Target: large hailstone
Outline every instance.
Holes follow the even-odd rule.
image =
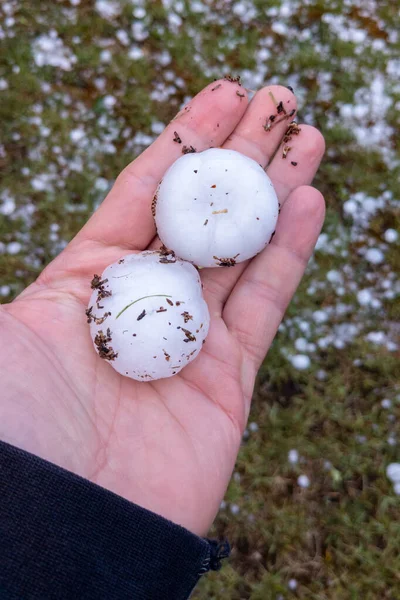
[[[236,151],[224,149],[210,149],[203,152],[186,154],[180,158],[169,168],[159,186],[153,202],[153,212],[159,236],[163,243],[180,257],[202,267],[230,266],[255,256],[269,243],[274,233],[279,211],[279,203],[271,181],[258,163]]]
[[[122,375],[141,381],[149,381],[172,376],[196,358],[202,347],[209,329],[209,315],[208,308],[202,296],[202,287],[198,272],[191,264],[178,259],[166,250],[159,252],[143,252],[126,256],[107,267],[100,277],[95,275],[91,284],[93,290],[86,313],[94,345],[100,357],[108,361],[112,367]]]

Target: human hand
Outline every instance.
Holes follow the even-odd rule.
[[[281,141],[290,121],[280,109],[269,131],[264,130],[268,116],[277,114],[276,98],[288,115],[296,106],[294,95],[285,87],[271,86],[260,90],[249,105],[246,91],[235,82],[220,80],[208,86],[189,103],[145,152],[123,170],[105,201],[69,245],[15,301],[0,308],[2,392],[0,406],[0,438],[78,474],[203,536],[207,532],[218,510],[233,469],[250,408],[255,377],[312,252],[324,219],[324,203],[321,194],[310,185],[324,152],[324,141],[317,129],[301,124],[301,132],[290,141],[291,151],[283,160]],[[208,338],[198,358],[176,376],[144,384],[118,375],[93,349],[85,314],[93,275],[128,253],[158,246],[150,208],[154,191],[165,170],[181,155],[183,145],[173,141],[176,130],[185,145],[201,150],[218,145],[244,153],[267,168],[282,205],[276,234],[268,247],[254,259],[231,268],[202,269],[201,276],[212,319]]]

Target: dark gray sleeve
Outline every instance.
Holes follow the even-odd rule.
[[[122,600],[186,600],[202,574],[220,567],[220,559],[229,555],[229,545],[198,537],[187,530],[88,481],[35,456],[0,441],[0,599],[5,600]]]

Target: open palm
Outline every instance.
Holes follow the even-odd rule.
[[[274,86],[260,90],[249,104],[245,90],[235,82],[222,80],[208,86],[184,108],[152,146],[122,172],[105,201],[74,240],[14,302],[0,308],[2,389],[0,408],[0,438],[62,466],[203,536],[214,519],[230,478],[249,411],[256,373],[274,336],[287,305],[298,284],[322,226],[325,207],[320,193],[310,186],[325,148],[320,132],[303,124],[299,134],[283,144],[292,148],[284,159],[281,143],[296,105],[294,96],[286,87]],[[266,166],[283,206],[273,242],[254,260],[231,268],[203,269],[201,275],[212,319],[209,336],[198,358],[177,376],[144,384],[121,376],[94,352],[84,312],[90,295],[90,280],[110,263],[131,252],[158,246],[150,207],[155,188],[169,165],[182,154],[182,145],[202,150],[214,145],[238,150]],[[177,132],[183,144],[173,140]]]

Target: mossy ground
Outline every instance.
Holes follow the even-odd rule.
[[[274,1],[247,0],[227,2],[220,0],[162,2],[158,1],[10,0],[0,5],[0,116],[2,127],[0,146],[0,289],[3,301],[10,301],[72,238],[104,196],[119,171],[151,141],[185,101],[216,76],[228,73],[241,74],[245,85],[254,89],[268,82],[291,85],[300,98],[299,119],[320,127],[327,140],[327,153],[315,184],[325,195],[328,208],[326,224],[313,260],[259,376],[252,412],[231,484],[212,533],[227,536],[233,545],[232,559],[220,572],[204,577],[194,594],[194,599],[269,600],[300,598],[317,600],[394,600],[400,597],[400,501],[385,473],[386,465],[400,460],[399,438],[400,402],[397,347],[399,246],[392,231],[399,228],[400,171],[398,126],[400,109],[399,20],[396,1],[371,2],[338,0]],[[294,367],[299,354],[311,359],[305,371]],[[298,462],[288,460],[289,450],[297,450]],[[307,475],[309,487],[299,485],[298,476]]]

